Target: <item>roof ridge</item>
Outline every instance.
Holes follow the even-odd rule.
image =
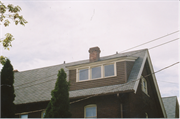
[[[37,69],[41,69],[51,67],[57,66],[60,65],[58,66],[63,65],[71,65],[72,63],[76,63],[90,60],[88,59],[83,60],[75,61],[63,64],[59,64],[53,65],[42,67],[32,69],[16,72],[19,73],[29,71],[36,70]],[[124,56],[123,55],[125,56],[125,54],[130,53],[131,53],[139,51],[148,50],[147,48],[143,49],[137,50],[126,52],[115,54],[110,55],[106,56],[103,56],[99,58],[102,59],[110,57],[118,55],[116,56],[120,55]]]

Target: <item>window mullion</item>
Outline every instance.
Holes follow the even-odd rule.
[[[101,65],[101,78],[104,78],[104,65]]]
[[[91,69],[91,67],[89,65],[88,70],[88,79],[89,81],[92,77],[91,72],[92,74]]]

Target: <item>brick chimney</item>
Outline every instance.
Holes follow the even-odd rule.
[[[20,72],[16,69],[14,70],[12,71],[14,72]]]
[[[100,52],[101,52],[99,48],[100,47],[93,47],[89,49],[89,54],[90,52],[89,57],[89,61],[92,62],[98,61],[100,57]]]

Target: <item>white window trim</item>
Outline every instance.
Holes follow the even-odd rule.
[[[81,82],[95,80],[105,78],[113,77],[117,76],[116,63],[118,62],[112,62],[103,64],[88,66],[89,67],[85,66],[87,67],[76,68],[76,82]],[[101,67],[101,77],[99,78],[92,79],[91,74],[92,76],[91,72],[91,69],[95,67]],[[104,66],[107,65],[112,65],[110,64],[114,64],[114,75],[113,76],[109,76],[105,77],[105,70]],[[80,81],[79,78],[79,71],[83,69],[88,69],[88,78],[89,79],[85,80]]]
[[[149,96],[148,93],[147,81],[146,80],[142,75],[141,77],[141,83],[142,91]],[[145,82],[145,86],[146,90],[144,90],[144,87],[143,82]]]
[[[97,105],[95,104],[89,104],[91,105],[86,105],[84,108],[84,118],[97,118]],[[88,108],[89,107],[96,107],[96,116],[94,117],[86,117],[86,108]]]
[[[148,118],[148,114],[146,113],[145,112],[146,118]]]
[[[41,112],[41,118],[45,118],[43,116],[43,112],[44,114],[46,110],[45,110]]]
[[[23,113],[19,115],[19,118],[21,118],[21,115],[27,115],[27,119],[28,117],[28,113]]]

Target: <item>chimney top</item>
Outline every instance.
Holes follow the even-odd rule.
[[[14,72],[20,72],[16,69],[14,70],[12,71]]]
[[[100,52],[101,52],[99,48],[100,47],[93,47],[89,49],[89,53],[90,53],[89,57],[89,61],[92,62],[98,61],[100,57]]]

